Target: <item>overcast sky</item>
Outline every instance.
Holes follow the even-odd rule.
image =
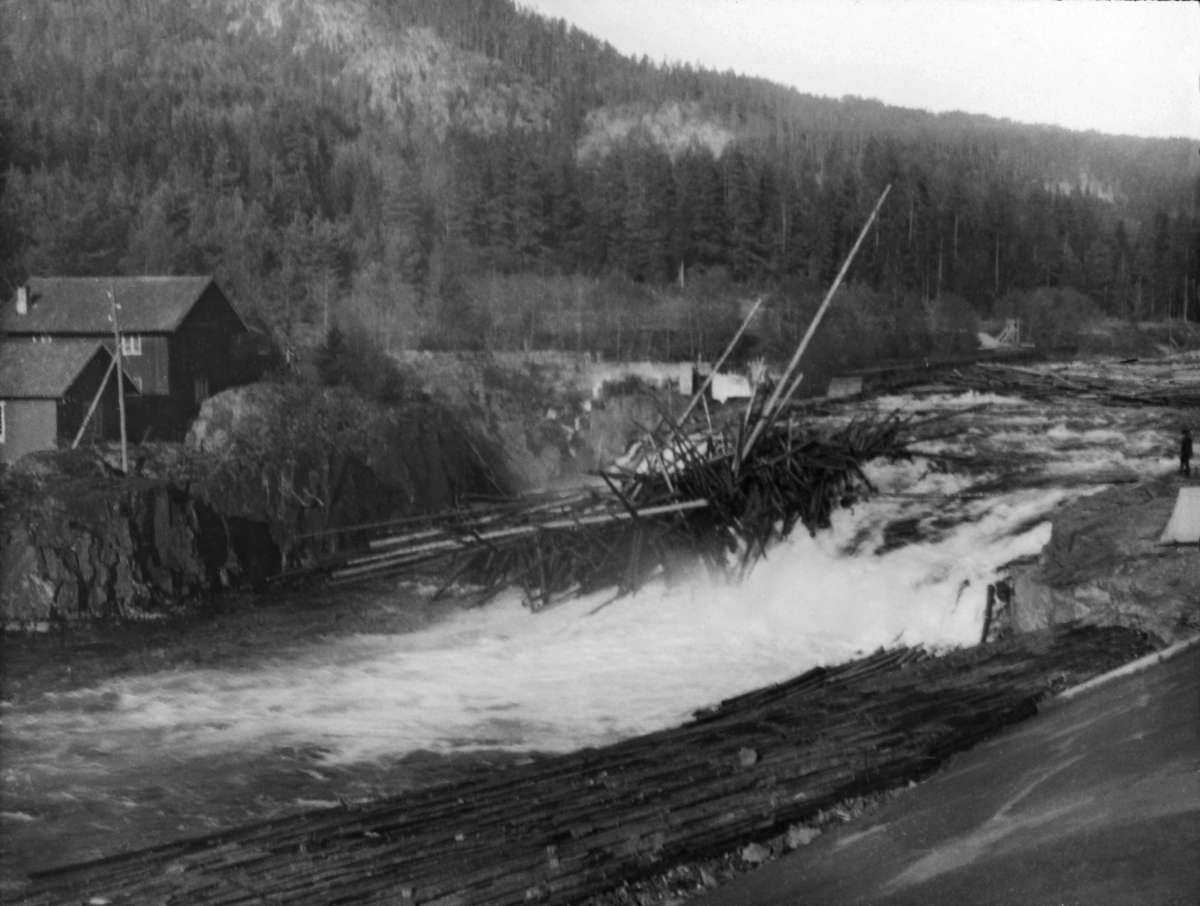
[[[562,18],[628,54],[763,77],[813,94],[836,97],[859,95],[895,105],[938,111],[961,110],[1023,121],[1143,136],[1176,136],[1200,139],[1200,4],[1193,2],[1104,2],[1097,0],[691,0],[518,0],[521,4],[554,18]]]

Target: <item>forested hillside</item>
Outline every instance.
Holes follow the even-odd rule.
[[[737,322],[736,298],[768,291],[782,335],[793,331],[814,292],[830,280],[884,184],[894,188],[852,274],[863,310],[893,326],[941,311],[947,323],[994,312],[998,303],[1033,289],[1078,290],[1111,316],[1144,318],[1193,317],[1200,266],[1197,159],[1190,142],[1078,133],[963,114],[935,115],[858,99],[819,99],[757,79],[626,58],[586,34],[497,0],[14,0],[0,7],[0,293],[6,296],[29,274],[215,273],[245,312],[282,344],[295,348],[317,342],[331,323],[361,323],[387,346],[552,344],[632,351],[621,335],[687,335],[668,354],[702,353]]]

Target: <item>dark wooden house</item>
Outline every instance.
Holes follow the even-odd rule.
[[[228,387],[257,378],[246,325],[223,291],[210,276],[188,277],[130,277],[96,278],[34,277],[0,310],[0,332],[9,339],[52,345],[66,340],[95,339],[114,349],[111,294],[115,298],[125,369],[141,391],[127,409],[129,439],[181,440],[204,399]]]
[[[104,389],[81,438],[81,444],[120,439],[118,387],[114,374],[105,379],[112,364],[112,355],[100,340],[63,340],[52,343],[0,342],[0,462],[12,462],[29,452],[70,447],[102,385]],[[138,393],[135,383],[125,374],[126,405],[133,402]]]

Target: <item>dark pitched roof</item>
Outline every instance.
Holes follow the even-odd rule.
[[[212,281],[210,276],[191,277],[119,277],[107,278],[35,277],[28,280],[29,304],[27,315],[17,313],[15,295],[0,308],[0,330],[12,333],[55,334],[73,333],[94,334],[111,333],[109,287],[113,287],[120,310],[118,315],[122,332],[135,333],[172,332],[179,326]]]
[[[98,353],[108,359],[111,355],[100,340],[79,340],[48,343],[22,342],[0,343],[0,398],[17,399],[57,399],[63,396],[82,371]]]

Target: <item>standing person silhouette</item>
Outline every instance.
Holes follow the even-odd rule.
[[[1193,449],[1193,441],[1191,432],[1189,428],[1185,427],[1182,432],[1180,448],[1180,474],[1190,478],[1190,461],[1192,457]]]

